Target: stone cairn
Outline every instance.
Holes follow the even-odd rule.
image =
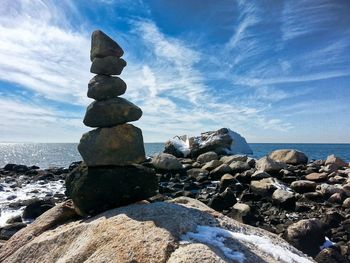
[[[95,100],[88,107],[83,121],[86,126],[97,128],[84,134],[79,142],[78,149],[85,163],[76,168],[68,177],[66,181],[66,193],[73,201],[78,213],[82,215],[96,214],[110,208],[129,204],[149,197],[157,193],[158,184],[156,176],[153,170],[138,164],[146,160],[143,140],[142,131],[128,122],[139,120],[142,115],[141,109],[127,100],[118,96],[126,92],[126,84],[121,78],[111,75],[120,75],[127,62],[120,57],[125,53],[119,45],[102,31],[98,30],[93,32],[92,37],[90,58],[92,62],[90,72],[97,74],[89,81],[87,96]]]

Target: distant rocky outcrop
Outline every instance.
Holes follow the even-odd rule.
[[[142,132],[139,128],[127,123],[138,120],[142,115],[142,110],[131,102],[119,96],[126,92],[126,83],[118,77],[110,75],[119,75],[127,64],[121,57],[124,53],[121,47],[102,31],[98,30],[92,33],[91,50],[90,55],[92,63],[90,71],[97,74],[89,81],[87,96],[96,100],[88,106],[83,122],[86,126],[98,128],[83,135],[78,146],[79,151],[85,163],[82,164],[69,174],[66,180],[67,196],[72,198],[77,211],[80,215],[93,214],[114,207],[127,204],[147,198],[155,194],[158,187],[157,177],[152,169],[137,165],[146,160]]]
[[[221,214],[216,212],[200,202],[193,199],[183,197],[175,199],[170,202],[141,203],[113,209],[84,220],[77,220],[77,215],[69,203],[63,203],[56,206],[42,215],[32,224],[16,233],[0,250],[0,261],[4,263],[24,262],[28,263],[37,262],[148,262],[170,262],[174,263],[191,262],[210,263],[214,262],[281,263],[310,263],[314,261],[306,256],[279,237],[264,230],[242,224]]]
[[[186,156],[196,157],[200,155],[209,151],[212,151],[218,154],[252,154],[253,152],[243,137],[237,133],[227,128],[222,128],[216,131],[202,132],[200,136],[192,137],[188,138],[186,135],[182,136],[177,136],[170,140],[165,143],[164,153],[168,153],[173,155],[177,157],[188,157]]]

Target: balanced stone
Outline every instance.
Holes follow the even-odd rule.
[[[126,89],[126,84],[123,80],[118,77],[114,77],[103,75],[96,75],[95,77],[91,79],[88,85],[88,91],[87,96],[96,100],[105,100],[118,97],[119,96],[125,93]]]
[[[115,207],[125,205],[142,200],[155,195],[158,188],[158,182],[157,177],[153,169],[148,168],[141,165],[120,166],[100,167],[88,167],[83,163],[69,174],[66,180],[66,195],[73,200],[76,211],[83,216],[90,214],[94,214]]]
[[[115,98],[111,99],[102,101],[95,101],[91,103],[88,107],[83,121],[86,126],[95,127],[109,127],[128,122],[138,120],[142,115],[142,110],[138,107],[132,103],[125,99],[121,98]]]
[[[113,56],[120,57],[122,56],[124,52],[122,48],[113,40],[103,32],[101,30],[97,30],[92,33],[91,47],[90,56],[90,58],[92,62],[95,57],[100,57]]]
[[[83,159],[88,166],[101,166],[116,165],[120,166],[124,165],[128,165],[145,161],[145,153],[142,134],[140,129],[130,124],[125,124],[107,128],[99,128],[86,133],[82,137],[78,146],[78,149]]]
[[[106,75],[120,75],[123,69],[127,64],[126,61],[120,58],[112,56],[106,56],[108,57],[100,58],[94,58],[90,70],[91,73]]]

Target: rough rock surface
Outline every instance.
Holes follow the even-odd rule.
[[[150,262],[187,262],[190,257],[190,262],[235,262],[231,256],[244,256],[246,263],[285,262],[297,263],[304,262],[314,262],[299,251],[277,236],[261,229],[241,224],[212,210],[200,202],[189,198],[174,199],[171,203],[159,202],[148,204],[135,204],[124,207],[113,209],[84,220],[73,220],[74,215],[71,209],[63,212],[63,205],[59,205],[45,213],[29,226],[21,230],[10,239],[0,250],[0,261],[5,263],[24,262],[28,263],[37,262]],[[203,230],[214,234],[213,238],[201,239],[196,239],[196,233]],[[186,237],[186,243],[178,243]]]
[[[153,158],[152,160],[152,164],[154,168],[164,170],[178,170],[182,169],[182,165],[177,159],[177,158],[170,154],[162,153]]]
[[[299,151],[291,149],[279,149],[281,150],[276,150],[272,152],[268,155],[269,158],[275,161],[284,163],[289,164],[295,165],[302,164],[306,164],[308,161],[308,157],[303,153]]]
[[[349,164],[345,162],[345,161],[338,157],[333,154],[328,156],[325,162],[325,165],[328,165],[333,164],[337,166],[338,167],[345,167],[349,166]]]
[[[122,71],[127,64],[125,60],[112,56],[106,56],[108,57],[100,58],[94,58],[94,59],[91,66],[90,71],[92,73],[104,75],[120,75]]]
[[[103,32],[101,30],[97,30],[92,33],[91,45],[90,58],[92,62],[95,57],[103,58],[101,57],[112,56],[121,57],[124,53],[124,52],[120,46],[112,39]]]
[[[88,85],[88,89],[87,96],[90,98],[97,100],[97,101],[110,99],[115,98],[125,93],[126,89],[126,84],[123,80],[118,77],[114,77],[103,75],[97,75],[91,79]]]
[[[66,195],[73,200],[75,206],[78,214],[82,215],[95,214],[106,210],[112,208],[142,200],[155,195],[158,188],[158,180],[153,170],[141,165],[97,167],[86,167],[84,163],[70,173],[66,180]]]
[[[83,159],[88,166],[115,165],[126,165],[143,162],[145,159],[145,154],[142,133],[140,129],[130,124],[124,124],[109,128],[99,128],[86,133],[82,137],[78,146],[78,149]]]
[[[99,101],[95,101],[91,103],[88,107],[83,121],[86,126],[93,127],[109,127],[117,125],[122,124],[140,119],[142,115],[142,110],[138,107],[132,103],[125,99],[121,98],[114,98],[109,100]]]
[[[268,173],[273,173],[278,172],[282,169],[285,168],[285,164],[280,162],[275,161],[271,159],[268,157],[263,157],[256,162],[256,169],[260,171],[264,171]]]

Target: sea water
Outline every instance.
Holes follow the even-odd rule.
[[[72,162],[81,160],[76,143],[0,143],[0,168],[9,163],[29,165],[36,165],[41,168],[56,167],[68,167]],[[279,149],[296,149],[303,152],[308,156],[310,160],[315,159],[326,159],[329,154],[334,154],[349,162],[350,160],[350,144],[294,144],[272,143],[249,143],[254,153],[251,157],[259,158],[264,156],[274,150]],[[164,147],[164,143],[145,143],[146,156],[151,156],[163,151]]]

